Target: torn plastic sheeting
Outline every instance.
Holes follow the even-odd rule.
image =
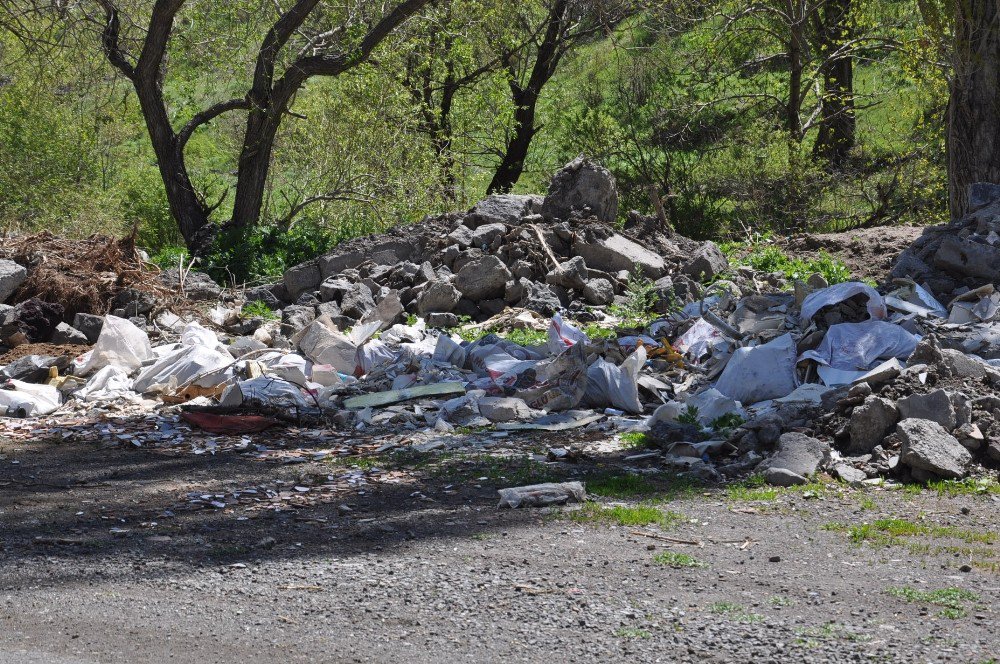
[[[602,419],[605,416],[589,411],[570,410],[551,414],[538,418],[531,422],[512,422],[497,424],[495,428],[502,430],[536,430],[554,432],[569,430],[582,427]]]
[[[842,323],[831,326],[817,349],[804,352],[800,357],[799,361],[811,359],[823,365],[847,371],[867,371],[878,361],[893,358],[905,359],[913,353],[920,336],[911,334],[897,325],[882,321],[871,320],[858,323]]]
[[[740,416],[745,420],[747,415],[740,402],[724,394],[715,388],[710,388],[695,395],[689,396],[686,400],[686,406],[696,408],[698,422],[703,425],[707,425],[721,417],[732,414]]]
[[[217,335],[197,322],[193,321],[184,326],[180,339],[180,343],[186,346],[194,346],[199,345],[211,348],[215,348],[220,345]]]
[[[315,408],[316,404],[306,400],[300,388],[284,380],[262,376],[234,384],[227,387],[220,398],[220,404],[224,407],[236,407],[255,404],[275,408],[293,408],[304,409]]]
[[[357,355],[358,345],[348,336],[333,330],[320,318],[311,323],[305,328],[293,339],[306,357],[315,363],[332,365],[337,371],[349,375],[357,375],[358,366],[357,361]]]
[[[708,355],[717,344],[729,344],[718,329],[703,318],[699,318],[683,335],[674,342],[673,346],[675,350],[696,362],[706,355]]]
[[[8,417],[31,417],[49,415],[60,407],[60,394],[56,388],[48,385],[27,383],[16,380],[8,380],[0,388],[0,413]]]
[[[356,409],[389,405],[413,399],[434,396],[442,396],[465,393],[465,385],[460,382],[445,382],[430,385],[426,385],[399,390],[392,390],[356,396],[346,399],[344,403],[345,407],[351,409]]]
[[[928,290],[917,284],[912,284],[898,289],[886,295],[884,299],[887,306],[908,313],[914,313],[924,317],[933,316],[944,318],[948,317],[948,311]]]
[[[736,349],[715,386],[718,391],[746,405],[784,396],[792,392],[799,385],[795,374],[796,354],[796,345],[789,333],[760,346]]]
[[[363,376],[369,373],[377,367],[394,363],[400,358],[400,351],[391,348],[379,339],[372,339],[357,349],[356,356],[357,371],[356,375]]]
[[[587,385],[587,375],[586,352],[583,344],[576,344],[565,351],[555,359],[538,363],[534,370],[538,384],[532,388],[516,391],[514,395],[524,400],[530,407],[548,412],[573,409],[579,404],[585,393]]]
[[[829,366],[821,365],[817,367],[817,373],[820,379],[826,387],[833,388],[853,384],[866,374],[866,371],[836,369]]]
[[[201,387],[214,387],[229,381],[233,375],[233,360],[231,355],[203,345],[193,345],[184,347],[162,358],[142,371],[133,383],[133,390],[139,393],[160,392],[179,386],[191,384]]]
[[[154,355],[146,333],[127,320],[109,314],[105,319],[95,347],[74,361],[74,375],[84,376],[95,370],[108,366],[117,366],[131,372],[141,367],[144,362],[153,359]]]
[[[309,362],[300,355],[293,353],[283,353],[275,357],[271,356],[259,360],[265,365],[267,374],[279,377],[292,383],[301,386],[305,385],[309,372]]]
[[[485,360],[492,355],[502,353],[518,360],[541,360],[543,355],[492,334],[491,334],[467,347],[467,363],[466,368],[470,368],[480,376],[489,375],[489,371]]]
[[[94,373],[83,387],[76,391],[73,396],[79,400],[88,402],[105,401],[123,397],[139,398],[137,394],[132,390],[133,381],[129,378],[129,373],[120,367],[107,366]]]
[[[540,507],[565,504],[569,502],[581,502],[586,500],[586,492],[583,484],[579,482],[568,482],[564,483],[550,483],[499,489],[500,501],[498,507],[505,508]]]
[[[212,433],[226,435],[237,435],[262,432],[280,423],[276,420],[266,417],[251,415],[223,415],[199,412],[181,412],[180,417],[187,422],[198,428]]]
[[[646,349],[640,346],[622,362],[620,367],[600,358],[587,369],[587,382],[583,404],[596,408],[604,408],[608,405],[637,415],[644,410],[638,394],[638,380],[639,372],[646,360]]]
[[[441,333],[438,337],[432,359],[436,362],[447,363],[457,368],[465,367],[467,354],[466,349],[447,335]]]
[[[566,349],[580,342],[586,343],[589,341],[587,335],[571,324],[563,320],[561,314],[555,314],[552,318],[547,333],[548,338],[547,349],[551,355],[559,355]]]
[[[868,297],[867,310],[872,319],[882,320],[887,317],[886,305],[881,295],[873,287],[861,282],[844,282],[812,293],[805,298],[801,306],[800,317],[802,321],[811,320],[816,313],[824,307],[838,304],[862,293]]]

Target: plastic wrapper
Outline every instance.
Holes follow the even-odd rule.
[[[132,389],[138,393],[159,392],[190,384],[200,387],[213,387],[229,381],[233,375],[233,360],[231,355],[202,345],[184,346],[184,347],[162,358],[142,371],[135,380]]]
[[[744,405],[750,405],[758,402],[785,396],[793,391],[799,385],[795,374],[796,354],[796,345],[789,333],[760,346],[736,349],[721,375],[715,387],[721,393],[738,401]]]
[[[558,355],[568,348],[580,342],[587,343],[588,341],[587,335],[571,324],[563,320],[562,316],[557,314],[552,317],[547,333],[548,337],[547,348],[548,352],[552,355]]]
[[[541,507],[553,505],[561,505],[571,502],[581,502],[586,500],[586,492],[584,486],[581,482],[567,482],[565,483],[550,483],[499,489],[500,501],[498,507],[503,508]]]
[[[831,326],[817,349],[806,351],[800,356],[800,360],[812,359],[821,364],[836,369],[848,371],[866,371],[879,361],[893,358],[906,359],[914,350],[921,337],[910,333],[900,326],[882,321],[871,320],[858,323],[844,323]]]
[[[127,320],[109,315],[105,319],[104,324],[94,348],[74,361],[74,374],[84,376],[98,369],[108,366],[120,367],[130,373],[141,367],[144,362],[153,359],[154,355],[146,333]]]
[[[0,414],[9,417],[33,417],[47,415],[57,410],[60,405],[60,395],[56,388],[48,385],[27,383],[16,380],[9,380],[0,387]]]
[[[639,372],[646,360],[646,349],[640,346],[622,362],[620,367],[601,359],[596,360],[587,370],[587,383],[583,404],[590,407],[603,408],[609,405],[633,414],[643,413],[643,405],[639,398],[638,389],[638,380]]]
[[[886,305],[881,295],[873,287],[861,282],[844,282],[812,293],[805,298],[801,306],[800,317],[803,321],[811,320],[816,313],[824,307],[838,304],[862,293],[868,297],[867,310],[872,319],[882,320],[887,317]]]

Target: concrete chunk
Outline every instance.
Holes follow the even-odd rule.
[[[902,442],[901,461],[912,468],[932,473],[936,476],[951,479],[963,478],[967,473],[967,467],[972,458],[968,450],[954,437],[938,424],[930,420],[912,418],[901,421],[897,426],[897,432]]]
[[[27,278],[27,269],[11,260],[0,259],[0,304],[8,300]]]

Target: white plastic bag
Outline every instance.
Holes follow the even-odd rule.
[[[547,349],[550,354],[554,356],[561,354],[564,350],[580,342],[587,343],[588,339],[585,333],[569,323],[563,320],[560,314],[555,314],[552,318],[547,333],[548,336]]]
[[[185,346],[162,358],[142,371],[133,383],[133,390],[138,393],[159,392],[185,385],[196,378],[193,384],[199,387],[214,387],[228,381],[233,375],[233,360],[231,355],[202,345]]]
[[[74,361],[74,375],[84,376],[95,370],[108,366],[120,367],[130,373],[141,367],[144,362],[154,357],[147,335],[128,320],[109,315],[107,315],[98,339],[93,349]]]
[[[715,386],[721,394],[737,400],[744,406],[771,399],[785,396],[793,391],[798,385],[795,373],[796,355],[796,345],[789,333],[760,346],[736,349]]]
[[[620,367],[600,358],[587,369],[587,386],[583,403],[591,407],[602,407],[611,406],[635,414],[642,413],[643,407],[638,394],[638,374],[646,360],[646,349],[640,346],[622,362]]]
[[[818,348],[803,353],[798,360],[813,359],[820,364],[847,371],[867,371],[878,361],[893,358],[906,359],[914,350],[921,337],[910,333],[900,326],[882,321],[870,320],[859,323],[842,323],[831,326]]]
[[[260,377],[239,382],[226,388],[220,400],[220,405],[227,407],[236,407],[246,404],[257,404],[275,408],[304,408],[316,407],[315,403],[307,400],[299,388],[284,380],[268,377]]]
[[[60,395],[56,388],[48,385],[28,383],[16,380],[10,380],[5,384],[15,389],[0,389],[0,416],[19,417],[31,417],[47,415],[55,411],[60,406]]]
[[[719,330],[703,318],[699,318],[683,335],[674,342],[673,346],[676,351],[685,355],[696,362],[706,355],[710,353],[715,345],[727,343]]]
[[[127,371],[119,367],[107,366],[95,372],[85,385],[74,393],[74,397],[83,401],[90,402],[111,400],[122,397],[132,397],[137,399],[138,395],[131,389],[132,382]]]
[[[881,295],[873,287],[861,282],[844,282],[812,293],[805,298],[802,304],[800,315],[801,320],[808,321],[821,309],[826,306],[835,305],[859,294],[864,294],[868,297],[867,310],[872,319],[882,320],[887,317],[886,306]]]
[[[181,334],[181,344],[188,346],[200,345],[215,349],[220,343],[216,334],[195,321],[187,324],[184,328]]]

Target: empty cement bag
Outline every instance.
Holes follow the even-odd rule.
[[[84,376],[95,370],[108,366],[114,366],[124,369],[130,373],[141,367],[145,361],[155,358],[146,333],[127,320],[111,315],[107,315],[97,341],[93,349],[74,361],[74,375]]]
[[[800,360],[812,359],[819,363],[837,369],[851,371],[866,371],[879,361],[894,358],[905,359],[912,354],[921,337],[910,333],[898,325],[882,321],[869,320],[859,323],[842,323],[831,326],[819,346],[802,354]]]
[[[767,400],[782,397],[792,392],[798,385],[795,373],[796,355],[796,345],[790,334],[786,334],[760,346],[736,349],[714,388],[722,394],[737,400],[744,406]]]
[[[541,507],[552,505],[561,505],[570,502],[581,502],[586,500],[586,490],[581,482],[567,482],[565,483],[550,483],[499,489],[500,499],[498,507],[504,508]]]
[[[56,388],[48,385],[27,383],[15,380],[5,382],[0,392],[0,414],[9,417],[31,417],[47,415],[57,410],[60,404],[60,395]]]
[[[646,360],[646,349],[640,346],[622,362],[621,366],[617,366],[603,359],[596,360],[587,370],[587,385],[583,402],[587,406],[597,408],[611,406],[635,414],[642,413],[643,407],[638,394],[638,380],[639,372]]]
[[[861,293],[868,297],[867,310],[871,318],[881,320],[887,318],[887,311],[885,303],[881,295],[873,287],[861,282],[844,282],[812,293],[805,298],[801,306],[800,317],[804,322],[810,320],[823,307],[839,304]]]
[[[133,390],[138,393],[157,392],[191,384],[200,387],[210,388],[228,382],[233,376],[233,359],[228,352],[224,353],[202,345],[184,346],[167,355],[143,370],[135,380]]]

